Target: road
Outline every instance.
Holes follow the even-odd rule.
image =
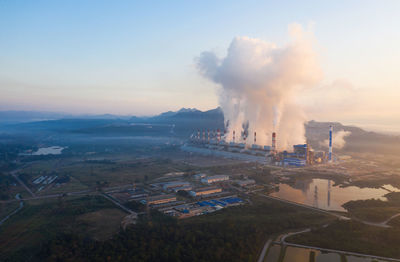
[[[12,212],[2,219],[0,221],[0,226],[12,216],[21,210],[24,206],[24,204],[20,197],[20,196],[19,192],[16,196],[16,200],[20,201],[19,206],[16,210],[12,211]]]
[[[266,251],[267,251],[272,241],[271,239],[268,239],[265,244],[259,257],[257,261],[258,262],[263,262],[264,260],[265,254],[266,256]]]
[[[112,202],[119,207],[125,211],[130,214],[133,214],[137,216],[137,213],[130,209],[126,207],[110,196],[105,193],[102,193],[101,195]]]
[[[386,224],[391,221],[393,219],[399,216],[400,216],[400,213],[398,213],[394,215],[389,218],[385,221],[380,224],[388,225]]]
[[[279,201],[297,206],[309,209],[316,211],[333,216],[334,216],[341,220],[353,220],[357,221],[366,225],[379,227],[384,228],[388,228],[392,226],[386,224],[390,221],[390,220],[398,216],[400,216],[400,213],[395,215],[391,217],[387,220],[383,222],[379,223],[371,222],[352,217],[352,218],[341,215],[322,209],[302,204],[287,200],[262,194],[257,195],[262,196],[270,199]]]
[[[275,200],[289,204],[305,208],[320,212],[326,214],[337,217],[338,218],[342,220],[350,220],[351,218],[334,213],[326,210],[310,206],[298,203],[280,198],[274,197],[268,195],[262,194],[258,194],[256,195],[262,196],[269,199],[274,200]]]
[[[288,233],[282,236],[280,240],[280,242],[276,242],[279,244],[301,248],[318,250],[324,252],[337,253],[345,255],[354,256],[360,256],[365,258],[381,260],[388,261],[400,262],[400,259],[376,256],[372,255],[359,253],[340,250],[323,248],[319,247],[311,246],[304,245],[291,243],[286,241],[287,237],[291,236],[308,232],[312,230],[309,228],[303,230],[295,232]]]
[[[337,217],[338,219],[345,220],[350,220],[352,219],[370,226],[375,226],[385,228],[391,227],[387,223],[396,217],[400,216],[400,213],[394,215],[385,221],[380,223],[376,223],[365,221],[359,219],[351,218],[334,213],[321,209],[306,205],[279,198],[270,196],[263,194],[257,194],[257,195],[270,199],[305,208],[326,214]],[[362,256],[367,257],[373,259],[381,259],[391,261],[400,261],[400,259],[388,258],[357,253],[338,250],[328,249],[317,247],[295,244],[289,243],[285,241],[287,237],[298,234],[306,233],[312,230],[308,228],[303,230],[286,234],[281,237],[281,243],[290,246],[320,250],[323,251],[340,253],[345,254],[357,256]],[[263,249],[257,262],[262,262],[265,256],[266,251],[265,246],[271,244],[266,242]],[[327,227],[328,225],[326,224],[322,227]]]
[[[33,197],[37,196],[24,184],[24,183],[18,176],[17,174],[16,176],[16,172],[20,171],[18,170],[11,172],[11,175],[18,181],[20,185],[24,187],[32,196]]]

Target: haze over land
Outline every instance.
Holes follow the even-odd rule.
[[[279,1],[231,0],[210,1],[58,0],[0,1],[0,261],[20,262],[83,261],[108,262],[112,261],[249,262],[309,262],[400,261],[400,33],[400,0]]]
[[[250,2],[245,7],[239,2],[226,1],[193,3],[162,2],[155,8],[147,3],[123,2],[119,4],[70,1],[57,4],[49,2],[27,3],[9,2],[2,5],[0,20],[0,34],[4,36],[0,42],[0,110],[50,111],[83,114],[153,115],[170,110],[176,110],[182,107],[194,107],[205,110],[217,107],[220,101],[215,91],[219,85],[203,79],[197,72],[195,58],[205,50],[211,50],[219,57],[226,57],[226,50],[233,38],[242,37],[275,43],[280,47],[288,45],[287,27],[294,22],[299,23],[314,35],[315,49],[324,76],[314,88],[306,90],[297,97],[304,110],[307,120],[334,121],[361,126],[370,130],[390,131],[400,131],[399,80],[398,70],[400,63],[399,39],[395,33],[400,24],[397,12],[400,5],[398,1],[387,1],[383,4],[378,4],[374,1],[337,1],[328,5],[319,1],[291,2]]]

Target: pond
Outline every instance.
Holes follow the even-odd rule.
[[[56,146],[53,146],[49,147],[43,147],[38,149],[37,151],[32,153],[32,155],[51,155],[49,154],[57,155],[61,154],[64,147]]]
[[[341,187],[337,185],[335,187],[333,181],[325,179],[309,179],[305,180],[297,180],[294,185],[283,184],[279,184],[279,191],[269,194],[272,196],[315,207],[327,210],[340,211],[347,211],[341,206],[345,203],[352,200],[376,199],[387,200],[384,196],[385,194],[389,193],[389,190],[394,191],[399,191],[399,189],[389,185],[384,185],[383,188],[362,188],[354,186]]]

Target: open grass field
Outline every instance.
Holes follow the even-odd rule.
[[[115,209],[112,203],[100,196],[88,196],[79,198],[48,200],[30,201],[21,211],[7,221],[4,225],[0,227],[0,261],[14,254],[18,254],[23,256],[25,251],[32,254],[36,248],[38,248],[42,242],[50,239],[61,232],[69,232],[81,235],[87,235],[96,234],[100,231],[99,226],[103,225],[101,220],[107,214],[100,214],[94,215],[91,213],[101,210],[106,209],[111,216],[107,217],[108,221],[107,234],[114,230],[118,230],[117,224],[120,220],[122,215],[118,209]],[[85,218],[84,214],[89,214]]]
[[[50,257],[54,260],[58,259],[62,261],[67,258],[71,261],[104,261],[105,256],[111,261],[246,261],[255,261],[259,254],[266,240],[271,237],[286,231],[309,226],[315,226],[332,221],[332,217],[320,213],[255,196],[251,199],[253,204],[227,208],[211,214],[179,220],[163,215],[156,211],[152,211],[149,216],[141,217],[136,225],[129,226],[126,230],[119,233],[111,239],[104,242],[89,240],[69,235],[53,240],[37,258],[44,259]]]
[[[30,187],[32,191],[39,195],[79,191],[90,189],[94,189],[101,185],[109,187],[116,186],[123,186],[129,184],[141,182],[148,182],[165,174],[171,172],[192,172],[194,168],[181,162],[175,162],[167,158],[138,158],[133,156],[128,160],[97,158],[83,160],[81,159],[73,158],[62,160],[58,159],[42,160],[37,161],[22,169],[19,173],[20,178]],[[58,186],[55,185],[57,180],[50,185],[38,184],[33,184],[33,180],[43,175],[63,177],[68,177],[69,181]],[[39,190],[43,185],[43,189]]]
[[[10,213],[15,210],[19,207],[19,202],[15,201],[17,202],[4,203],[0,203],[0,220],[2,219]]]
[[[400,229],[398,220],[393,220],[392,223],[393,227],[389,228],[384,228],[366,225],[359,222],[351,221],[338,221],[325,228],[319,228],[308,233],[292,236],[286,239],[288,242],[292,242],[300,244],[340,250],[389,257],[400,259],[400,252],[399,248],[400,238]]]
[[[103,209],[96,211],[83,214],[77,217],[77,222],[85,224],[87,227],[86,231],[88,235],[94,239],[102,241],[106,240],[113,236],[113,235],[119,231],[121,222],[123,218],[128,214],[118,209],[114,208],[106,208],[108,209]]]

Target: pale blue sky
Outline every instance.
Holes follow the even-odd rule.
[[[287,41],[287,26],[294,21],[305,26],[312,24],[325,77],[321,85],[330,85],[337,79],[343,80],[362,93],[362,105],[371,104],[374,109],[370,112],[361,107],[356,109],[357,115],[324,113],[310,116],[322,120],[334,120],[375,125],[374,119],[380,119],[376,123],[397,121],[399,128],[400,106],[396,105],[400,94],[398,85],[400,78],[400,1],[364,1],[200,1],[30,1],[0,0],[0,110],[12,110],[16,109],[58,111],[78,113],[112,113],[146,115],[186,107],[205,109],[216,107],[218,103],[214,85],[197,74],[193,59],[205,50],[213,50],[222,57],[234,36],[248,36],[282,44]],[[374,115],[375,111],[385,112],[385,115]]]

